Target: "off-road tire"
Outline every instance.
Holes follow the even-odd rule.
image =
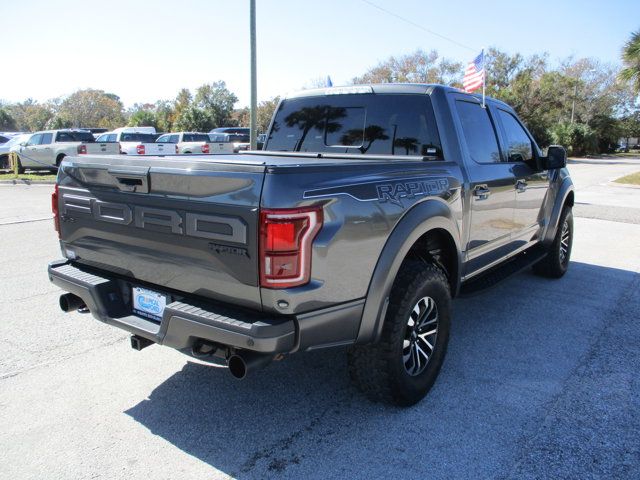
[[[353,346],[348,352],[348,364],[350,376],[356,387],[371,399],[401,406],[410,406],[421,400],[428,392],[433,385],[439,372],[446,353],[450,328],[451,310],[451,300],[450,287],[446,277],[442,270],[436,266],[419,261],[409,261],[404,264],[393,286],[380,340],[376,344]],[[433,299],[437,309],[437,333],[433,350],[422,372],[414,376],[409,374],[403,359],[403,343],[409,327],[407,321],[419,301],[426,297]]]
[[[547,256],[533,266],[534,273],[543,276],[551,278],[561,278],[566,272],[569,265],[573,239],[573,218],[571,206],[565,206],[559,220],[555,236],[553,242],[549,248]],[[565,232],[565,223],[568,230],[568,243],[565,235],[564,244],[563,243],[563,235]],[[563,258],[562,248],[566,250]]]

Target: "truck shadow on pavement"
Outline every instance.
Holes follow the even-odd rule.
[[[190,362],[152,391],[149,398],[127,410],[126,414],[176,447],[231,476],[241,478],[264,478],[270,476],[330,478],[422,477],[428,471],[431,477],[468,476],[470,471],[480,478],[493,477],[512,470],[514,464],[529,465],[523,458],[529,455],[552,404],[562,395],[567,383],[603,336],[602,331],[638,274],[633,272],[574,262],[564,279],[555,281],[539,278],[528,272],[519,274],[484,294],[454,301],[454,321],[447,359],[439,378],[428,397],[416,406],[405,410],[369,402],[349,384],[344,348],[298,354],[273,364],[240,382],[231,377],[226,370]],[[595,448],[591,455],[610,455]]]

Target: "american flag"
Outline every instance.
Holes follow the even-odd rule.
[[[484,62],[484,51],[482,51],[474,60],[469,63],[465,71],[465,74],[463,78],[463,87],[466,92],[472,92],[474,91],[483,85],[485,73]]]

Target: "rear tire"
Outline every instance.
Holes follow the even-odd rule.
[[[400,406],[410,406],[421,400],[434,384],[445,356],[449,337],[451,313],[451,299],[449,283],[443,271],[434,265],[412,260],[403,266],[394,284],[379,343],[370,345],[354,346],[348,352],[349,373],[354,384],[373,401],[382,401]]]
[[[552,278],[560,278],[565,274],[568,268],[571,254],[573,238],[573,221],[572,210],[570,206],[565,206],[558,223],[556,234],[546,257],[532,267],[535,274]]]
[[[26,170],[26,168],[22,166],[20,158],[18,156],[17,163],[17,168],[18,174],[24,174]]]

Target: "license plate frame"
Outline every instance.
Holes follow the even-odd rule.
[[[132,310],[134,314],[156,321],[161,321],[164,310],[169,300],[167,295],[163,294],[147,288],[142,287],[132,286]]]

